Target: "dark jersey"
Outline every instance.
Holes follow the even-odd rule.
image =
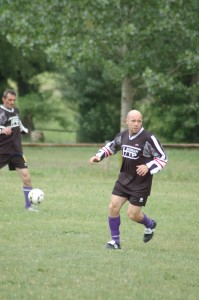
[[[122,162],[120,171],[119,176],[117,182],[117,186],[121,186],[122,191],[128,194],[132,194],[138,196],[143,195],[147,196],[150,195],[153,174],[158,172],[166,165],[167,161],[167,157],[162,146],[155,136],[145,130],[143,128],[136,134],[130,137],[127,129],[117,135],[114,140],[108,143],[101,149],[100,149],[96,155],[102,159],[116,153],[120,150],[122,151]],[[144,176],[139,176],[136,171],[136,166],[146,164],[150,171]]]
[[[4,128],[5,127],[11,127],[12,131],[11,135],[0,134],[0,154],[22,154],[21,135],[21,122],[19,118],[19,112],[17,108],[15,108],[11,110],[7,109],[2,105],[0,107],[0,129]]]

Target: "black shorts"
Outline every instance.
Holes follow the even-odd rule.
[[[22,169],[27,168],[28,168],[26,160],[23,154],[15,155],[0,154],[0,169],[7,165],[10,171],[16,170],[16,168]]]
[[[147,201],[148,195],[144,194],[139,194],[136,192],[127,192],[126,190],[122,190],[122,187],[117,185],[117,183],[116,183],[113,189],[112,194],[115,195],[126,198],[132,205],[138,206],[140,207],[145,206]]]

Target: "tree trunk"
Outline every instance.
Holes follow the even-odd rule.
[[[125,122],[127,114],[132,108],[133,98],[133,97],[132,78],[128,76],[125,76],[122,82],[122,87],[121,104],[121,114],[120,125],[120,129],[121,131],[125,129],[126,127]]]
[[[22,117],[22,121],[23,125],[29,129],[29,136],[32,130],[33,132],[35,129],[35,127],[31,116],[30,115],[26,115],[26,117],[25,115],[23,119]]]

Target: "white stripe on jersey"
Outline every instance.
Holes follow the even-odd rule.
[[[165,154],[159,144],[156,138],[154,138],[156,137],[152,135],[151,138],[153,141],[157,149],[160,153],[162,155],[161,159],[166,160],[166,158]]]

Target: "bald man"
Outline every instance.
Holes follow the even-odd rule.
[[[98,151],[96,155],[90,158],[90,163],[100,162],[105,158],[116,153],[121,150],[122,152],[122,162],[120,172],[117,180],[114,186],[109,207],[109,214],[108,218],[111,240],[106,243],[106,248],[116,250],[121,249],[120,236],[120,211],[123,205],[128,201],[127,215],[133,221],[145,226],[143,241],[148,242],[152,239],[156,225],[156,221],[150,218],[142,212],[142,207],[146,205],[147,199],[151,191],[153,175],[157,173],[164,168],[168,160],[164,150],[157,138],[152,134],[146,131],[142,126],[142,113],[136,110],[131,110],[127,115],[126,121],[127,129],[116,135],[113,141],[108,143]]]

